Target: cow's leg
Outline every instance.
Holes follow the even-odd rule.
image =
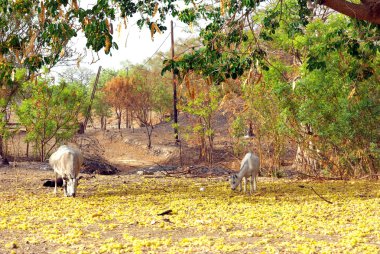
[[[254,189],[255,191],[254,186],[255,186],[254,183],[254,179],[255,179],[253,175],[251,175],[250,178],[250,194],[254,193],[253,192]]]
[[[63,179],[63,184],[64,196],[67,197],[67,182],[63,177],[62,181]]]
[[[54,193],[56,196],[57,192],[57,181],[58,175],[55,171],[55,184]]]

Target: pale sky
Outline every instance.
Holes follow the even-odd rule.
[[[136,24],[138,18],[136,17],[128,18],[127,27],[126,29],[123,22],[113,21],[113,40],[118,44],[119,48],[118,50],[112,49],[111,51],[112,55],[106,55],[103,49],[98,52],[100,60],[96,61],[98,58],[97,54],[90,49],[86,49],[86,56],[80,63],[80,67],[85,67],[97,72],[99,65],[103,68],[118,70],[122,67],[121,62],[128,61],[134,64],[143,64],[147,59],[151,57],[157,52],[165,52],[169,50],[171,46],[170,29],[170,23],[171,19],[169,16],[166,23],[167,29],[160,34],[156,33],[152,42],[149,28],[144,27],[140,30]],[[174,39],[175,41],[181,38],[188,38],[197,36],[198,32],[191,32],[188,26],[178,20],[174,20]],[[84,52],[86,41],[83,34],[79,35],[75,38],[72,41],[78,51]],[[53,76],[57,76],[57,73],[63,72],[66,67],[59,66],[52,69]],[[91,5],[91,1],[86,0],[80,1],[80,5]],[[118,31],[119,22],[121,25],[120,34]],[[90,63],[94,61],[96,63]]]
[[[170,19],[167,24],[168,29],[160,34],[156,33],[152,42],[150,32],[147,28],[139,29],[135,23],[130,23],[127,29],[122,29],[120,34],[115,30],[117,30],[114,25],[114,32],[113,36],[114,40],[118,45],[120,49],[111,51],[112,55],[106,55],[102,49],[99,53],[100,60],[92,64],[90,64],[93,58],[98,59],[97,55],[91,52],[91,50],[87,50],[87,57],[82,61],[81,66],[89,68],[96,71],[100,65],[104,68],[114,69],[117,70],[121,68],[121,64],[120,63],[127,60],[133,64],[143,63],[157,52],[163,51],[164,52],[170,50],[171,46],[170,35]],[[174,40],[178,40],[180,38],[189,38],[192,36],[196,36],[196,33],[186,32],[184,30],[188,30],[187,25],[178,21],[174,21]],[[82,43],[80,47],[85,48],[84,39]]]

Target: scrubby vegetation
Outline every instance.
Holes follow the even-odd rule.
[[[180,138],[175,143],[197,147],[200,161],[212,164],[218,161],[214,157],[217,135],[218,115],[222,114],[228,117],[227,129],[234,156],[241,156],[252,149],[260,155],[266,175],[280,176],[283,164],[289,163],[289,153],[298,149],[296,164],[299,171],[314,176],[349,178],[367,175],[378,178],[379,158],[379,66],[378,26],[375,20],[368,18],[372,23],[351,19],[326,7],[330,3],[313,1],[227,1],[213,5],[205,1],[195,6],[187,0],[185,10],[178,11],[171,1],[147,4],[98,2],[94,8],[86,10],[75,1],[58,3],[38,1],[5,2],[0,5],[2,35],[4,39],[0,45],[0,156],[7,159],[8,141],[20,131],[24,131],[28,148],[26,155],[43,161],[56,146],[71,139],[82,122],[89,124],[99,117],[102,131],[107,128],[107,119],[116,113],[119,130],[125,122],[125,128],[144,127],[147,138],[147,147],[152,149],[152,138],[154,127],[158,122],[171,121]],[[143,17],[136,24],[141,27],[148,25],[152,36],[166,29],[164,22],[167,11],[190,27],[197,25],[199,37],[177,42],[178,53],[172,58],[168,52],[149,58],[144,65],[125,64],[118,70],[102,70],[98,80],[92,72],[74,67],[61,75],[61,81],[57,82],[49,77],[50,68],[75,56],[69,42],[82,29],[87,40],[87,47],[97,51],[103,49],[107,54],[119,47],[113,42],[113,23],[121,29],[126,17],[138,11]],[[180,113],[190,114],[191,121],[186,123],[176,122],[177,116],[173,107],[173,100]],[[361,8],[377,9],[377,5],[373,2],[362,4]],[[154,22],[145,17],[158,13]],[[253,142],[247,142],[245,135],[254,136]],[[173,83],[178,91],[174,97]],[[77,56],[78,65],[82,58]]]

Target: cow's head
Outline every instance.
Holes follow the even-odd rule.
[[[71,178],[64,180],[63,189],[64,187],[64,192],[66,197],[75,197],[76,193],[76,191],[78,184],[78,179],[74,178]]]
[[[239,186],[238,176],[235,174],[234,174],[230,176],[230,181],[231,189],[234,190],[235,190],[237,186]]]

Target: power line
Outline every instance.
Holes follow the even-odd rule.
[[[143,65],[144,66],[151,60],[163,45],[169,37],[171,34],[171,32],[169,32],[169,33],[165,39],[161,44],[152,55],[153,56],[149,57],[150,58],[146,61],[145,62]]]
[[[147,63],[157,54],[160,49],[164,44],[167,40],[171,34],[171,33],[170,31],[164,40],[151,56],[142,64],[142,66],[137,68],[137,69],[141,69],[145,67],[146,67]],[[174,21],[174,28],[179,27]],[[193,35],[189,35],[185,40],[185,41],[191,37]],[[182,54],[185,52],[180,53]]]

